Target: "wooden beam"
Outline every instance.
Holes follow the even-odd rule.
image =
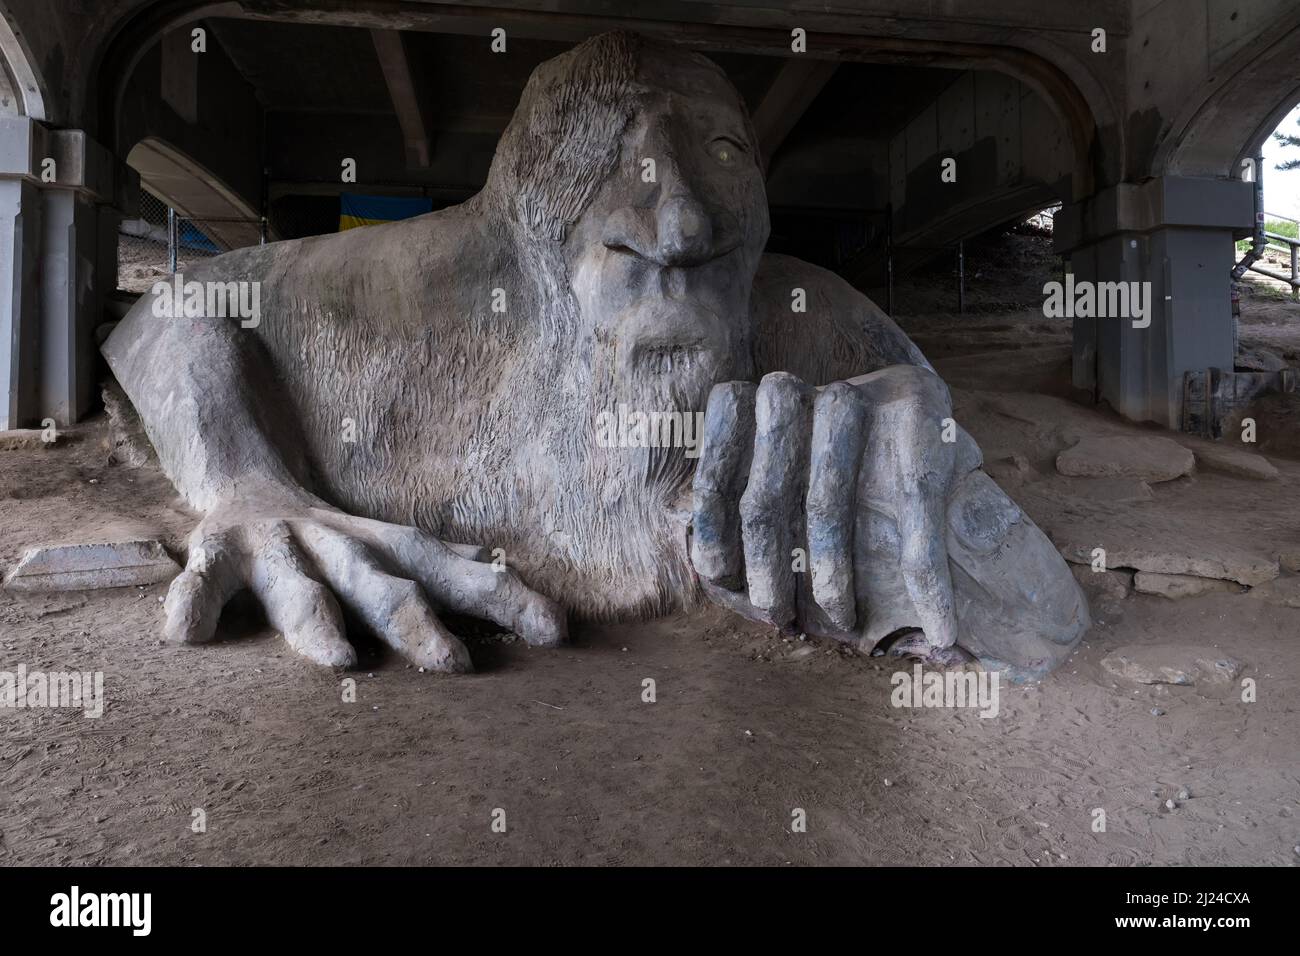
[[[753,122],[765,163],[769,163],[790,132],[819,94],[836,70],[838,63],[834,61],[808,59],[800,57],[786,60],[753,115]]]
[[[401,32],[394,30],[371,29],[371,35],[392,103],[402,131],[405,146],[407,168],[429,168],[432,152],[430,139],[425,123],[421,100],[415,83]]]

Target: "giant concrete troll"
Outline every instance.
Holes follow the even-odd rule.
[[[976,659],[1024,678],[1043,675],[1062,660],[1089,624],[1086,602],[1062,559],[1032,521],[983,473],[976,443],[952,423],[948,390],[913,343],[870,301],[830,272],[763,250],[770,229],[758,147],[742,99],[707,58],[630,34],[598,36],[537,68],[497,149],[485,188],[464,204],[403,222],[228,252],[185,278],[260,283],[260,324],[213,318],[158,318],[145,295],[105,343],[104,352],[175,486],[203,516],[165,601],[167,638],[187,644],[212,640],[222,608],[237,591],[251,590],[291,648],[324,666],[355,665],[342,611],[414,663],[441,673],[471,670],[470,654],[441,618],[449,613],[491,619],[535,645],[556,645],[573,619],[641,619],[715,602],[779,628],[843,640],[865,651],[889,642],[931,662]],[[700,447],[620,447],[595,435],[598,417],[617,408],[705,413]]]

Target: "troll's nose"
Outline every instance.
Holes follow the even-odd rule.
[[[672,265],[690,265],[705,261],[710,257],[713,239],[711,225],[707,213],[698,200],[689,195],[678,194],[664,198],[657,210],[657,223],[658,257],[661,262]]]

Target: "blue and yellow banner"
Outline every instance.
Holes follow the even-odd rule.
[[[364,226],[410,218],[432,211],[432,199],[422,197],[381,196],[343,193],[340,197],[340,210],[339,231]]]

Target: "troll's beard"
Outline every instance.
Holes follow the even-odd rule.
[[[458,522],[461,539],[498,541],[529,585],[563,602],[579,619],[607,620],[649,618],[694,604],[700,591],[688,557],[687,532],[690,481],[696,464],[685,447],[603,447],[597,438],[597,415],[625,406],[645,412],[703,413],[713,384],[750,375],[747,301],[727,322],[691,302],[646,301],[624,316],[582,315],[560,247],[544,243],[523,244],[520,273],[536,286],[536,339],[523,336],[513,344],[508,403],[512,413],[484,438],[500,466],[492,470],[510,479],[474,496],[472,505],[457,512],[473,520]]]
[[[639,619],[661,615],[693,604],[698,598],[698,584],[690,565],[687,546],[690,484],[699,447],[700,425],[712,385],[744,375],[733,341],[674,344],[645,338],[630,341],[597,335],[567,337],[565,345],[545,347],[546,361],[530,363],[528,392],[541,399],[534,406],[537,412],[519,446],[545,450],[549,468],[517,458],[516,471],[529,486],[530,518],[517,524],[521,537],[540,520],[544,541],[517,542],[525,581],[562,598],[578,617],[599,620]],[[695,447],[678,442],[654,447],[628,447],[600,440],[597,422],[602,412],[617,415],[619,406],[634,412],[679,415]]]
[[[686,514],[699,437],[696,415],[705,409],[710,388],[727,372],[725,358],[708,350],[592,342],[590,360],[579,364],[589,371],[580,454],[581,487],[570,492],[583,497],[589,510],[579,534],[581,572],[595,601],[591,616],[606,619],[654,617],[694,603],[698,595],[686,548]],[[617,417],[620,405],[634,413],[674,416],[687,428],[674,436],[695,438],[694,449],[683,442],[614,444],[598,439],[597,420],[602,413]]]

